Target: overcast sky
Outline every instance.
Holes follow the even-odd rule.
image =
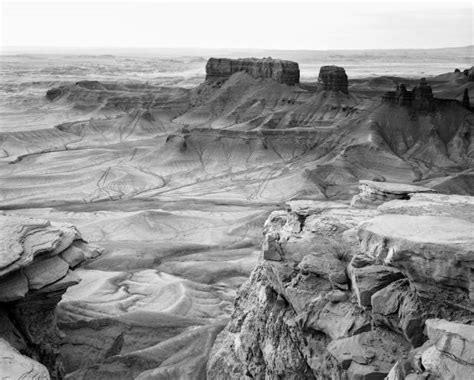
[[[1,37],[2,47],[133,47],[137,48],[158,47],[303,49],[355,49],[428,48],[473,45],[473,2],[393,1],[361,2],[352,1],[258,2],[246,1],[234,2],[222,0],[213,2],[113,1],[7,1],[1,0]]]

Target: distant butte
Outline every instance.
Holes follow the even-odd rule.
[[[259,59],[255,58],[232,59],[224,58],[210,58],[206,65],[206,80],[217,80],[226,79],[238,72],[245,72],[253,77],[258,79],[263,78],[269,78],[281,83],[292,85],[299,83],[300,73],[298,63],[284,60],[268,58]]]
[[[395,91],[389,91],[382,96],[382,102],[386,103],[397,104],[401,106],[411,106],[416,109],[421,110],[428,110],[433,108],[434,98],[431,86],[427,84],[426,78],[421,78],[419,85],[414,87],[412,91],[408,90],[405,84],[398,85]]]
[[[344,68],[337,66],[321,66],[318,79],[318,87],[320,90],[331,91],[340,91],[348,95],[348,78]]]

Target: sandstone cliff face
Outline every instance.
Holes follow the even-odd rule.
[[[0,239],[2,243],[0,250],[0,342],[2,375],[7,375],[15,378],[23,370],[23,376],[31,378],[46,379],[49,371],[51,378],[56,379],[62,378],[63,370],[59,355],[60,333],[56,325],[55,307],[68,287],[77,284],[80,280],[71,270],[85,260],[99,254],[100,250],[85,243],[74,225],[53,223],[46,220],[0,216]],[[8,360],[9,356],[20,357],[22,353],[35,360],[24,357],[20,359],[26,364],[21,368]],[[47,369],[33,360],[40,361]]]
[[[344,68],[336,66],[321,66],[318,79],[318,87],[320,90],[331,91],[340,91],[343,93],[348,94],[348,78],[344,69]]]
[[[402,379],[422,372],[437,379],[466,377],[442,377],[448,372],[443,347],[457,359],[455,373],[465,374],[472,370],[472,363],[464,359],[472,348],[470,325],[474,323],[472,274],[474,258],[472,250],[474,198],[463,196],[448,196],[421,192],[410,196],[409,200],[397,199],[383,204],[377,208],[353,208],[341,203],[305,201],[290,202],[287,211],[272,212],[265,225],[261,261],[239,293],[230,323],[217,338],[208,365],[208,379],[230,378],[383,379],[390,373],[391,379]],[[422,350],[422,368],[412,361],[415,350]],[[466,345],[466,351],[458,349],[463,341]],[[443,318],[443,322],[432,322],[434,318]],[[453,328],[448,321],[457,321]]]
[[[218,80],[225,79],[238,72],[245,72],[255,78],[269,78],[281,83],[292,85],[299,83],[300,73],[298,63],[290,61],[268,58],[259,59],[253,58],[238,59],[218,58],[210,58],[206,65],[206,80]]]

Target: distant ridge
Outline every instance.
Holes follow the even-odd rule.
[[[249,49],[227,48],[162,48],[158,47],[142,48],[122,47],[118,48],[114,47],[33,47],[3,46],[0,49],[0,55],[23,54],[65,54],[80,55],[84,54],[99,55],[108,54],[156,56],[165,56],[188,55],[207,56],[216,55],[232,57],[251,56],[266,56],[273,55],[282,58],[294,56],[301,56],[316,57],[333,53],[343,55],[348,55],[372,53],[391,55],[392,54],[428,52],[470,54],[474,59],[474,45],[457,47],[444,47],[428,49],[418,48],[376,49],[340,49],[318,50],[304,49],[290,50],[268,49]]]

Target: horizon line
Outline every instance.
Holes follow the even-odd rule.
[[[8,50],[40,50],[44,49],[55,50],[71,50],[75,49],[80,50],[101,50],[105,49],[116,50],[170,50],[216,50],[249,51],[274,51],[297,52],[342,52],[365,51],[386,51],[409,50],[414,51],[419,50],[423,51],[426,50],[461,49],[474,49],[474,44],[458,46],[446,46],[431,48],[412,48],[414,47],[406,48],[401,47],[389,48],[370,48],[348,49],[313,49],[307,48],[295,49],[273,48],[249,48],[227,47],[159,47],[155,46],[145,47],[119,46],[108,47],[106,46],[53,46],[44,45],[40,46],[0,46],[0,54],[4,53]]]

